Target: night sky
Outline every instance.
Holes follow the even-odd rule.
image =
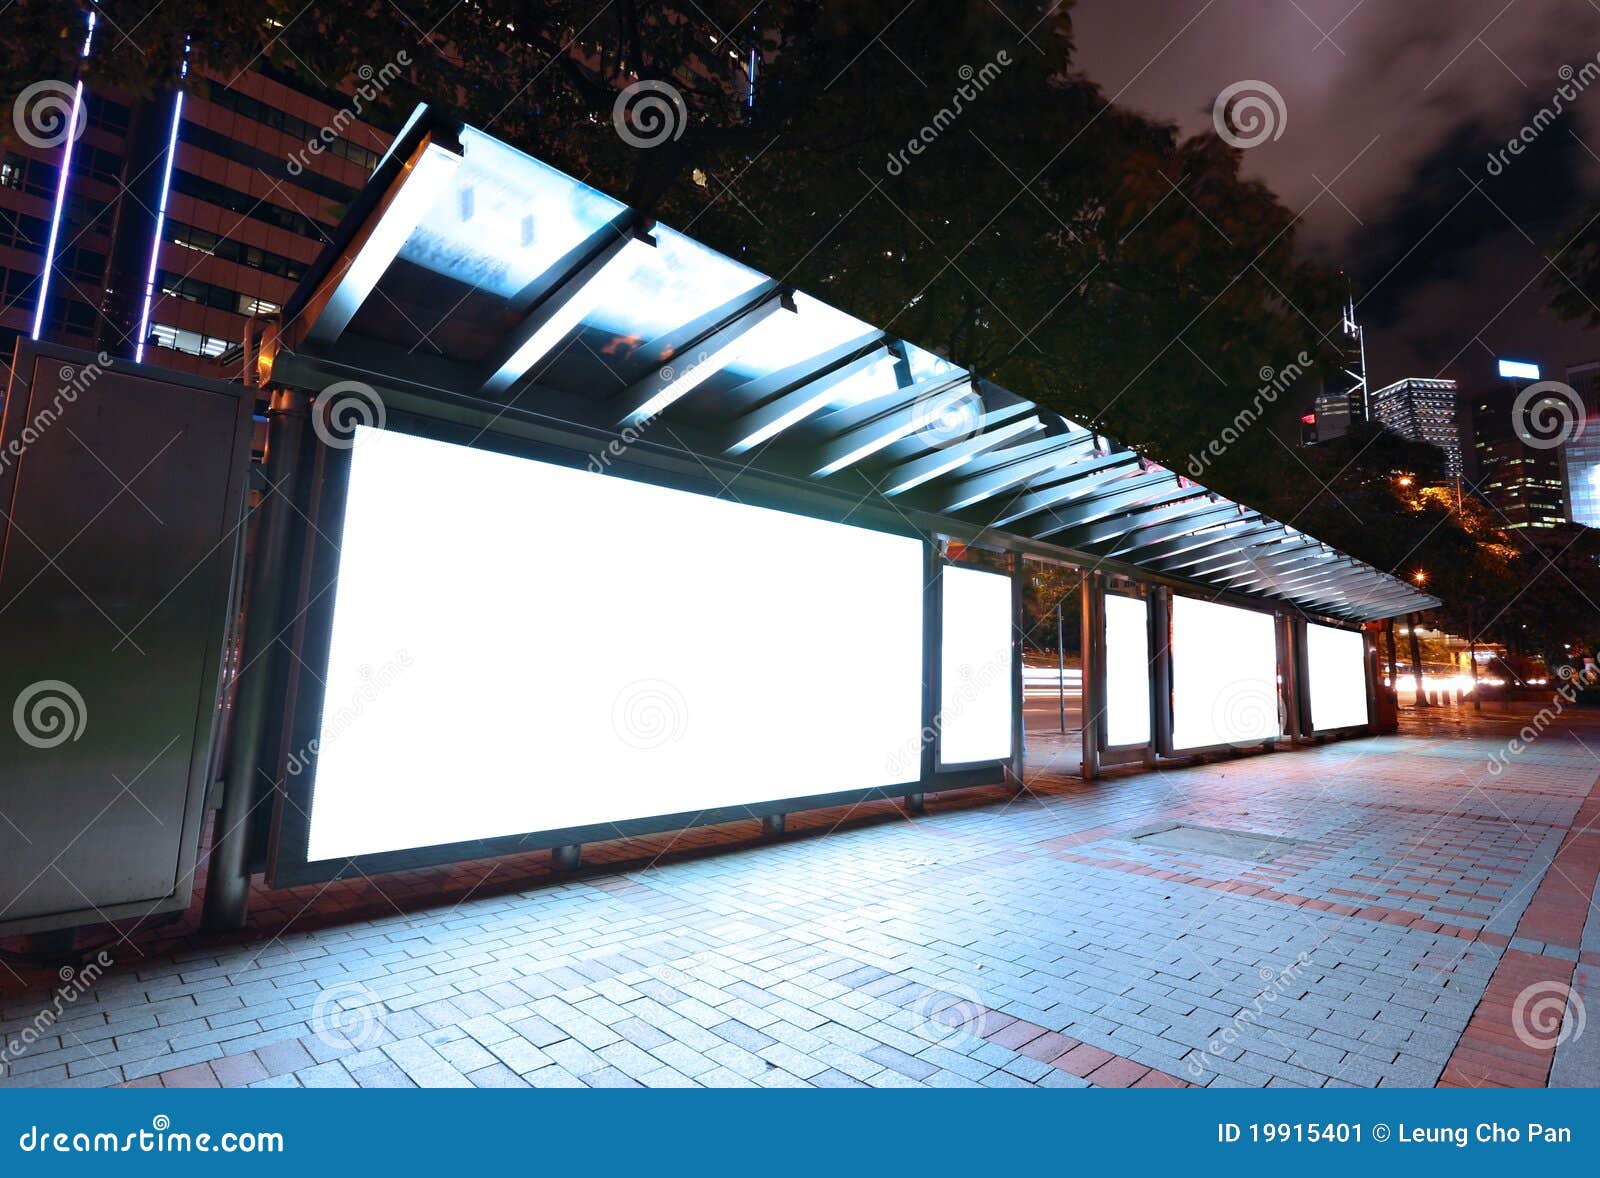
[[[1246,151],[1245,172],[1265,180],[1291,210],[1302,214],[1299,243],[1307,254],[1347,270],[1358,285],[1372,387],[1406,376],[1453,376],[1477,384],[1492,374],[1494,354],[1531,359],[1559,380],[1567,364],[1600,359],[1600,332],[1558,322],[1542,308],[1548,297],[1540,278],[1558,235],[1600,197],[1600,77],[1585,88],[1576,71],[1600,58],[1600,0],[1164,0],[1084,0],[1075,11],[1079,67],[1112,98],[1196,133],[1210,127],[1213,98],[1236,81],[1258,78],[1280,91],[1286,113],[1281,136]],[[1561,117],[1493,177],[1488,158],[1555,101],[1564,64],[1575,72],[1567,86],[1580,91]]]

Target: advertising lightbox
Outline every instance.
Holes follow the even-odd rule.
[[[1012,755],[1013,693],[1013,635],[1011,581],[1008,576],[984,570],[951,565],[942,570],[942,636],[939,752],[942,764],[960,764],[1007,759]]]
[[[1258,743],[1278,737],[1282,731],[1282,714],[1277,682],[1277,650],[1275,621],[1272,615],[1175,594],[1172,600],[1171,625],[1174,749],[1188,749]]]
[[[1312,729],[1319,732],[1365,725],[1369,722],[1364,639],[1362,633],[1307,622],[1307,663]]]
[[[316,861],[586,826],[904,783],[899,751],[916,745],[921,730],[923,547],[918,540],[403,433],[357,429],[343,520],[319,737],[296,755],[312,778],[307,860]]]
[[[1148,603],[1143,599],[1111,593],[1105,596],[1105,640],[1106,740],[1109,747],[1148,744],[1151,734],[1150,663]]]

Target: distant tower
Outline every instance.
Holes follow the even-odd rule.
[[[1351,420],[1367,421],[1369,417],[1368,393],[1363,330],[1356,319],[1353,296],[1347,289],[1347,298],[1342,317],[1341,329],[1344,341],[1343,371],[1346,379],[1346,392]]]
[[[1347,297],[1341,311],[1340,337],[1341,359],[1339,372],[1328,380],[1315,399],[1312,420],[1303,422],[1302,438],[1307,445],[1326,442],[1347,434],[1353,422],[1369,420],[1369,412],[1363,329],[1357,321],[1353,296],[1347,290]]]

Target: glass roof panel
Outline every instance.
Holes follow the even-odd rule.
[[[454,176],[400,250],[400,258],[510,300],[543,276],[555,263],[623,211],[625,205],[535,159],[470,127],[461,129],[464,157]]]
[[[646,340],[662,336],[750,292],[768,280],[762,275],[667,227],[658,225],[651,230],[657,248],[639,252],[639,259],[620,294],[610,294],[583,319],[584,325]]]
[[[803,293],[797,292],[795,296],[796,313],[781,313],[771,316],[751,331],[748,345],[730,368],[741,377],[758,378],[803,362],[830,349],[871,334],[874,329],[868,324]]]

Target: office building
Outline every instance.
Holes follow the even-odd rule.
[[[1461,442],[1457,408],[1457,383],[1450,379],[1406,378],[1371,392],[1370,403],[1373,419],[1402,437],[1433,446],[1444,452],[1447,476],[1454,478],[1463,474]]]
[[[1501,360],[1498,366],[1499,378],[1460,402],[1469,413],[1472,444],[1466,475],[1473,488],[1500,515],[1502,525],[1513,530],[1531,532],[1556,528],[1567,520],[1559,442],[1553,444],[1531,427],[1561,413],[1554,391],[1534,401],[1519,404],[1520,393],[1541,381],[1540,369],[1531,364]]]
[[[77,136],[10,139],[0,160],[0,365],[9,363],[15,338],[38,338],[193,372],[233,377],[217,358],[242,341],[248,317],[280,309],[387,148],[390,135],[353,116],[347,100],[264,66],[233,79],[187,77],[179,87],[145,98],[108,89],[64,90],[64,100],[73,104]],[[93,53],[93,25],[85,28],[85,54]]]

